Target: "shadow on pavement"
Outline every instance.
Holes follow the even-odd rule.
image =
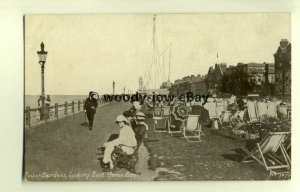
[[[234,154],[222,154],[221,156],[225,158],[226,159],[233,161],[235,161],[239,162],[243,160],[243,158],[248,154],[241,148],[235,148],[231,150],[235,152]]]
[[[81,125],[82,126],[88,127],[88,122],[82,122]]]

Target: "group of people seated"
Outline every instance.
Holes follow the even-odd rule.
[[[129,156],[133,156],[137,152],[143,141],[146,136],[147,136],[146,131],[148,130],[148,126],[145,122],[145,114],[139,111],[139,104],[133,102],[133,106],[122,114],[117,116],[115,123],[119,126],[120,130],[119,134],[113,134],[109,137],[108,141],[104,143],[102,147],[98,148],[103,154],[103,162],[101,162],[103,170],[105,172],[113,170],[118,162],[114,161],[113,154],[116,155],[120,154]],[[130,162],[130,158],[129,159]]]

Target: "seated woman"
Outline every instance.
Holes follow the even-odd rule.
[[[111,160],[111,155],[116,146],[123,150],[127,155],[133,154],[137,146],[137,143],[133,129],[130,127],[130,123],[129,122],[123,115],[119,115],[116,119],[116,122],[119,126],[121,128],[118,137],[114,137],[116,139],[110,138],[111,141],[109,141],[103,144],[104,148],[105,146],[103,161],[105,167],[110,167],[110,169],[113,169],[114,165],[112,159]]]

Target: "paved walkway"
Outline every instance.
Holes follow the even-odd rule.
[[[286,179],[288,178],[271,177],[264,167],[260,166],[257,162],[243,163],[240,162],[245,154],[243,149],[246,144],[245,141],[232,139],[219,135],[213,134],[209,128],[203,128],[204,136],[201,137],[202,142],[198,143],[188,143],[185,139],[180,136],[171,136],[166,133],[149,133],[150,138],[146,145],[151,154],[149,163],[150,165],[150,169],[155,170],[160,174],[155,180],[159,181],[170,180],[176,181],[177,180],[263,180]],[[150,127],[153,126],[153,120],[149,119],[147,122]]]
[[[122,114],[122,112],[129,108],[130,103],[113,103],[97,109],[97,112],[95,116],[94,129],[90,132],[87,127],[82,125],[85,121],[84,113],[82,113],[41,126],[35,127],[31,129],[25,130],[25,175],[27,180],[110,180],[153,180],[157,175],[155,172],[148,169],[148,165],[149,153],[145,147],[141,146],[139,156],[139,163],[137,166],[137,171],[143,173],[139,175],[132,174],[124,169],[118,169],[113,173],[102,173],[97,154],[97,147],[104,143],[112,133],[117,133],[118,129],[114,123],[117,115]]]
[[[79,114],[44,125],[25,130],[25,175],[27,180],[79,180],[83,181],[118,180],[156,180],[160,181],[167,180],[260,180],[279,179],[270,177],[268,172],[256,163],[250,163],[244,164],[239,162],[241,157],[238,155],[241,148],[245,146],[245,142],[238,140],[234,140],[218,135],[212,134],[209,129],[203,129],[205,136],[202,137],[202,143],[189,143],[184,139],[176,137],[172,137],[166,133],[159,133],[153,134],[153,120],[150,118],[146,120],[150,129],[148,134],[149,138],[145,143],[145,146],[141,146],[139,153],[139,162],[137,166],[137,170],[141,175],[132,174],[124,169],[118,169],[113,173],[102,173],[97,154],[97,147],[104,143],[112,133],[117,133],[118,129],[114,123],[115,117],[130,107],[130,103],[113,103],[97,109],[94,128],[91,132],[82,124],[85,120],[84,113]]]

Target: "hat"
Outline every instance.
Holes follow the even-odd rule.
[[[141,108],[141,106],[139,102],[135,101],[134,103],[133,101],[133,107],[134,105],[135,109],[140,110]]]
[[[118,115],[116,119],[116,122],[114,123],[123,122],[129,123],[127,119],[122,115]]]
[[[282,105],[286,105],[287,103],[283,101],[281,104]]]
[[[132,111],[130,110],[128,111],[123,112],[123,116],[126,117],[133,117],[134,115]]]
[[[138,112],[136,115],[137,120],[145,120],[145,114],[141,112]]]
[[[93,92],[91,93],[90,94],[90,99],[95,101],[99,99],[99,96],[97,92]]]

